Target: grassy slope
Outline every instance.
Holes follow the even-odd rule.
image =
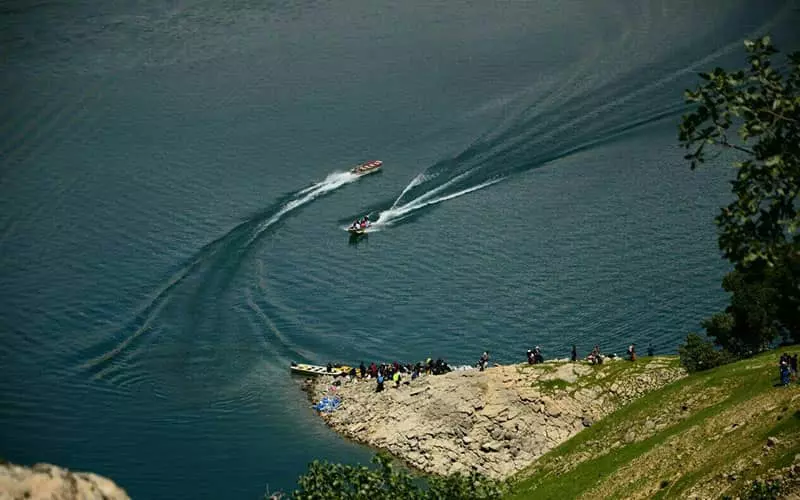
[[[778,382],[778,352],[773,351],[756,357],[685,378],[639,399],[615,412],[542,457],[533,465],[516,476],[511,498],[680,498],[695,494],[705,497],[735,495],[755,477],[771,470],[789,465],[800,450],[800,385],[794,384],[789,388],[773,386]],[[777,437],[777,445],[766,446],[767,437]],[[780,351],[798,352],[798,346]]]

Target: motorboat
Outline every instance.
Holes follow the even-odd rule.
[[[347,230],[351,236],[358,236],[367,234],[367,230],[371,227],[371,223],[367,217],[362,221],[357,221],[352,224]]]
[[[331,375],[335,376],[348,374],[352,367],[344,365],[338,364],[331,366],[330,370],[325,366],[306,364],[300,364],[292,362],[290,366],[291,372],[303,375],[317,376],[320,375]]]
[[[350,172],[357,175],[361,176],[365,175],[379,171],[383,163],[381,160],[373,160],[368,162],[360,164],[353,168]]]
[[[351,226],[346,230],[352,235],[362,235],[367,234],[367,232],[371,225],[372,224],[368,223],[365,225],[355,225]]]

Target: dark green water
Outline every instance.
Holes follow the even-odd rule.
[[[770,30],[781,47],[797,47],[798,2],[675,1],[447,3],[193,1],[36,2],[0,1],[2,60],[0,123],[0,456],[21,463],[45,461],[111,476],[136,498],[256,498],[268,487],[289,489],[313,458],[365,463],[372,453],[332,435],[314,414],[288,371],[289,362],[412,360],[441,355],[454,364],[471,364],[487,348],[498,362],[522,361],[526,349],[540,344],[548,357],[566,357],[573,342],[585,353],[595,344],[620,353],[629,342],[673,353],[680,339],[726,300],[718,285],[727,265],[718,256],[712,218],[726,199],[725,170],[690,172],[675,141],[684,88],[694,84],[696,71],[742,62],[741,39]],[[367,211],[380,218],[373,234],[352,245],[342,227]],[[384,172],[357,180],[344,173],[351,165],[374,158],[385,160]]]

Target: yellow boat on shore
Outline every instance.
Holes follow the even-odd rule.
[[[345,365],[337,364],[332,366],[330,370],[325,366],[306,364],[301,364],[292,362],[290,366],[291,372],[303,375],[313,376],[324,375],[331,375],[336,376],[349,373],[352,367]]]

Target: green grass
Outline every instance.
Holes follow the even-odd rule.
[[[521,363],[516,365],[517,373],[523,373],[529,371],[539,371],[543,373],[549,373],[555,371],[558,365],[552,363],[530,364],[525,363]]]
[[[800,412],[795,412],[800,396],[791,403],[790,398],[800,394],[800,385],[793,388],[772,387],[778,379],[776,364],[779,353],[773,351],[750,359],[686,377],[660,390],[650,393],[613,413],[542,457],[533,466],[512,477],[513,486],[510,498],[566,499],[589,493],[593,497],[602,487],[615,488],[615,483],[606,483],[617,471],[638,459],[643,460],[656,455],[668,441],[703,447],[712,457],[689,472],[665,463],[663,470],[653,470],[654,476],[648,481],[638,479],[626,486],[631,492],[656,486],[656,498],[679,498],[700,480],[714,477],[727,470],[733,460],[760,450],[769,435],[789,442],[800,441]],[[757,421],[750,421],[731,431],[730,438],[713,439],[706,434],[714,419],[724,413],[746,409],[749,401],[757,397],[765,397],[780,406],[758,414]],[[606,370],[606,376],[596,382],[609,386],[626,371],[643,370],[648,358],[640,358],[636,363],[616,362],[592,367],[597,370]],[[762,466],[747,472],[737,484],[758,473],[790,463],[798,449],[762,457]],[[666,426],[630,443],[625,443],[625,434],[649,419],[662,418]],[[610,451],[606,448],[614,442],[623,442],[620,447]],[[590,452],[592,457],[580,462],[577,457]],[[658,489],[662,481],[670,481],[664,488]],[[618,489],[610,497],[623,496]],[[664,363],[678,363],[677,359],[669,359]]]
[[[540,389],[544,393],[554,393],[560,390],[565,390],[572,386],[570,383],[564,380],[560,379],[552,379],[550,380],[541,380],[537,381],[534,385]]]

